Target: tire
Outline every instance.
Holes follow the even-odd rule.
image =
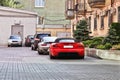
[[[34,50],[32,46],[31,49],[32,50]]]
[[[50,53],[50,59],[56,59],[56,57],[51,55]]]
[[[10,45],[7,46],[10,47]]]
[[[35,47],[34,49],[36,52],[37,48],[37,47]]]
[[[84,56],[79,56],[79,59],[84,59]]]
[[[41,55],[39,54],[44,54],[38,50],[38,54]]]

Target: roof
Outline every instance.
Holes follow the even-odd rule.
[[[10,12],[14,13],[12,12],[19,13],[32,15],[36,15],[37,17],[37,13],[35,12],[33,12],[25,10],[18,9],[6,7],[0,6],[0,11]]]

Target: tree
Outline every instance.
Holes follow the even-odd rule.
[[[23,6],[19,1],[13,0],[0,0],[0,5],[2,6],[14,8],[22,8]]]
[[[108,32],[108,36],[105,38],[104,43],[106,43],[107,42],[112,44],[113,45],[120,43],[120,23],[112,23]]]
[[[73,34],[74,38],[79,42],[80,41],[88,40],[90,38],[89,34],[90,32],[88,28],[88,26],[86,20],[82,20],[76,25],[76,29]]]

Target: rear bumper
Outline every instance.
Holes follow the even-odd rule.
[[[16,45],[20,46],[23,44],[21,42],[17,42],[15,43],[8,43],[8,45],[13,46],[18,46]]]
[[[38,45],[38,50],[44,53],[48,53],[48,51],[49,47],[39,47]]]
[[[65,56],[63,55],[68,56],[84,56],[84,49],[66,49],[68,50],[62,49],[51,49],[50,51],[52,56]]]

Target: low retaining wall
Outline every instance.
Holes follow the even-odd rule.
[[[102,50],[91,48],[86,48],[85,51],[87,56],[98,58],[105,59],[118,60],[120,60],[120,50]]]

